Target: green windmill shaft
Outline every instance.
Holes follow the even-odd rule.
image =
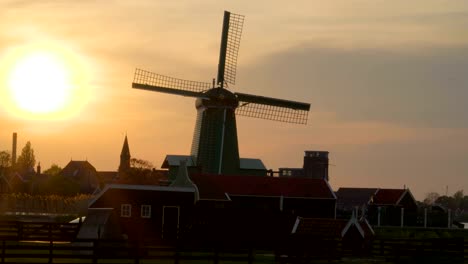
[[[240,165],[235,109],[238,105],[238,101],[234,95],[226,89],[218,88],[214,88],[204,94],[211,99],[204,99],[200,98],[196,100],[197,117],[192,144],[191,152],[191,156],[194,157],[196,163],[203,173],[216,174],[239,174],[239,169]]]

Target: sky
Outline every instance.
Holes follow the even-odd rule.
[[[17,131],[19,151],[29,140],[44,170],[54,164],[64,167],[70,160],[87,160],[99,170],[117,170],[124,136],[128,135],[132,157],[148,160],[159,169],[166,154],[189,155],[196,114],[193,98],[163,94],[131,89],[135,67],[166,75],[191,80],[209,82],[216,77],[223,10],[246,15],[238,59],[236,85],[230,87],[232,91],[306,102],[312,104],[307,125],[296,125],[243,117],[237,118],[240,157],[261,158],[266,166],[274,170],[280,167],[302,167],[304,150],[322,150],[330,152],[330,184],[335,190],[341,187],[409,188],[417,199],[422,200],[429,191],[452,195],[455,191],[463,189],[468,193],[468,113],[465,102],[468,97],[468,2],[436,0],[393,1],[373,0],[322,1],[310,0],[287,3],[283,1],[152,1],[131,1],[3,0],[0,5],[0,150],[11,150],[12,133]],[[51,47],[72,62],[72,72],[80,77],[75,85],[82,92],[73,94],[67,113],[36,116],[17,112],[7,95],[5,81],[15,59],[15,51],[40,45]],[[38,101],[48,101],[35,96]]]

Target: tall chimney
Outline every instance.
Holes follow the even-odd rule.
[[[304,162],[303,166],[305,177],[318,179],[322,179],[329,180],[328,172],[329,160],[328,156],[329,152],[325,151],[305,151]]]
[[[16,163],[17,143],[17,134],[15,131],[13,134],[12,152],[12,159],[11,161],[13,167]]]

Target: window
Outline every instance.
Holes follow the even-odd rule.
[[[144,218],[150,218],[151,216],[151,205],[142,205],[141,208],[141,217]]]
[[[122,204],[121,207],[121,217],[131,217],[131,205],[129,204]]]

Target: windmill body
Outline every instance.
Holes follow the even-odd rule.
[[[236,115],[248,116],[277,121],[303,124],[307,123],[307,117],[310,105],[305,103],[242,93],[235,93],[224,88],[228,84],[235,84],[235,79],[237,58],[244,17],[225,11],[224,18],[217,78],[217,86],[209,83],[184,80],[161,75],[139,69],[136,70],[132,87],[134,88],[197,98],[196,100],[197,118],[193,138],[190,159],[197,171],[210,174],[245,174],[246,170],[241,170],[256,162],[248,159],[240,159],[239,154],[236,119]],[[188,156],[177,156],[183,158]]]

